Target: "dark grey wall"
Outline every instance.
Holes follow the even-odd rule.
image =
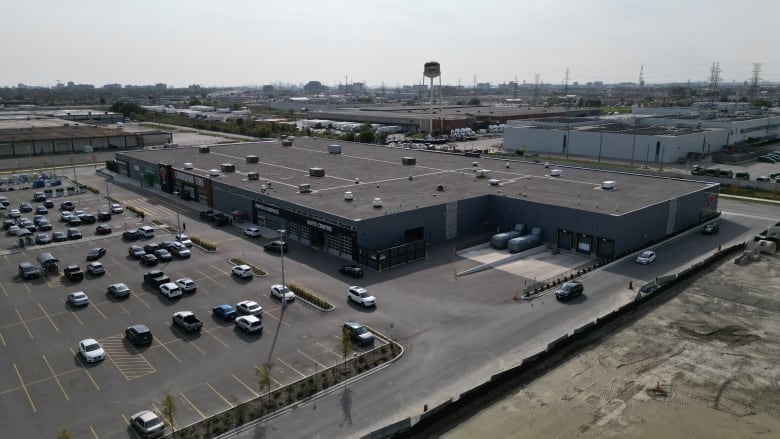
[[[492,224],[491,211],[491,196],[481,196],[476,198],[465,199],[458,201],[458,205],[457,232],[459,237],[467,236],[471,234],[479,234],[485,231],[494,230],[495,226]]]
[[[436,243],[444,241],[445,205],[438,205],[411,211],[388,215],[361,221],[357,225],[359,245],[369,248],[380,249],[403,243],[404,231],[420,227],[424,227],[426,241]]]

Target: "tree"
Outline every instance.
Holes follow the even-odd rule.
[[[112,105],[110,110],[115,113],[120,113],[129,118],[131,114],[146,114],[146,109],[132,102],[118,101]]]
[[[265,389],[263,388],[267,389],[267,396],[268,400],[267,404],[270,410],[271,405],[270,401],[271,395],[271,387],[270,389],[271,381],[270,370],[265,364],[261,367],[263,368],[255,367],[255,371],[258,381],[258,387],[261,393]]]
[[[162,403],[162,415],[166,421],[170,424],[173,433],[175,432],[174,421],[174,415],[176,410],[175,401],[173,397],[170,393],[167,393]]]
[[[479,99],[477,98],[473,98],[469,99],[467,104],[470,106],[478,106],[481,104]]]

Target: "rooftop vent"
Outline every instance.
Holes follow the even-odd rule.
[[[220,175],[220,170],[218,169],[211,169],[207,172],[209,172],[209,176],[214,177],[219,177]]]
[[[341,145],[335,144],[330,144],[332,145],[328,145],[328,152],[331,154],[341,154]]]
[[[193,163],[190,163],[188,162],[183,164],[184,169],[190,170],[193,169]]]
[[[377,197],[372,200],[372,206],[375,208],[381,208],[382,206],[382,199]]]
[[[311,189],[310,184],[301,184],[300,183],[298,192],[301,193],[310,193],[311,191]]]
[[[601,188],[604,190],[615,190],[617,186],[615,181],[603,181],[602,184]]]
[[[248,155],[245,157],[246,163],[258,163],[259,161],[259,160],[258,156],[254,155]]]
[[[292,140],[286,139],[285,139],[281,141],[283,147],[291,147],[293,144]]]
[[[499,179],[491,179],[489,180],[488,181],[489,185],[494,186],[499,186],[501,182]]]
[[[416,159],[413,157],[402,157],[402,165],[416,165]]]
[[[353,193],[350,191],[346,191],[344,194],[344,200],[347,201],[352,201],[353,199]]]
[[[220,165],[222,172],[229,173],[235,172],[235,165],[227,163],[225,163]]]
[[[207,146],[202,146],[198,148],[199,153],[210,153],[210,148]]]
[[[312,177],[324,177],[325,175],[325,171],[323,168],[315,167],[313,168],[309,168],[309,176]]]
[[[479,166],[479,162],[472,162],[472,167],[477,167]]]
[[[554,177],[558,177],[561,175],[562,171],[563,170],[557,169],[553,169],[550,171],[550,175]]]
[[[246,174],[248,180],[259,180],[259,173],[257,172],[249,172]]]
[[[486,178],[489,176],[490,170],[480,169],[479,170],[475,170],[477,179],[478,178]]]

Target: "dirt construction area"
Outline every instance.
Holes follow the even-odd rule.
[[[593,344],[549,372],[441,436],[448,439],[485,438],[533,438],[605,437],[618,438],[780,438],[780,254],[775,252],[745,266],[737,266],[731,258],[670,292],[667,299],[649,303],[647,310],[615,322],[615,332]]]

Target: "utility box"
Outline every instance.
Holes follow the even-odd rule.
[[[210,153],[210,148],[207,146],[199,146],[198,149],[199,153]]]
[[[402,157],[402,165],[416,165],[416,158],[412,157]]]
[[[259,160],[258,156],[254,155],[248,155],[245,157],[246,163],[258,163],[259,161]]]
[[[249,172],[246,174],[248,180],[259,180],[259,173],[257,172]]]
[[[220,165],[222,172],[226,173],[230,173],[235,172],[235,165],[226,163]]]
[[[322,168],[314,167],[316,168],[309,168],[309,176],[312,177],[324,177],[325,175],[325,170]]]
[[[503,250],[507,248],[509,240],[521,236],[520,232],[514,231],[507,232],[496,234],[491,237],[490,245],[495,249]]]
[[[328,145],[328,152],[331,154],[341,154],[341,145],[335,144],[330,144],[332,145]]]

